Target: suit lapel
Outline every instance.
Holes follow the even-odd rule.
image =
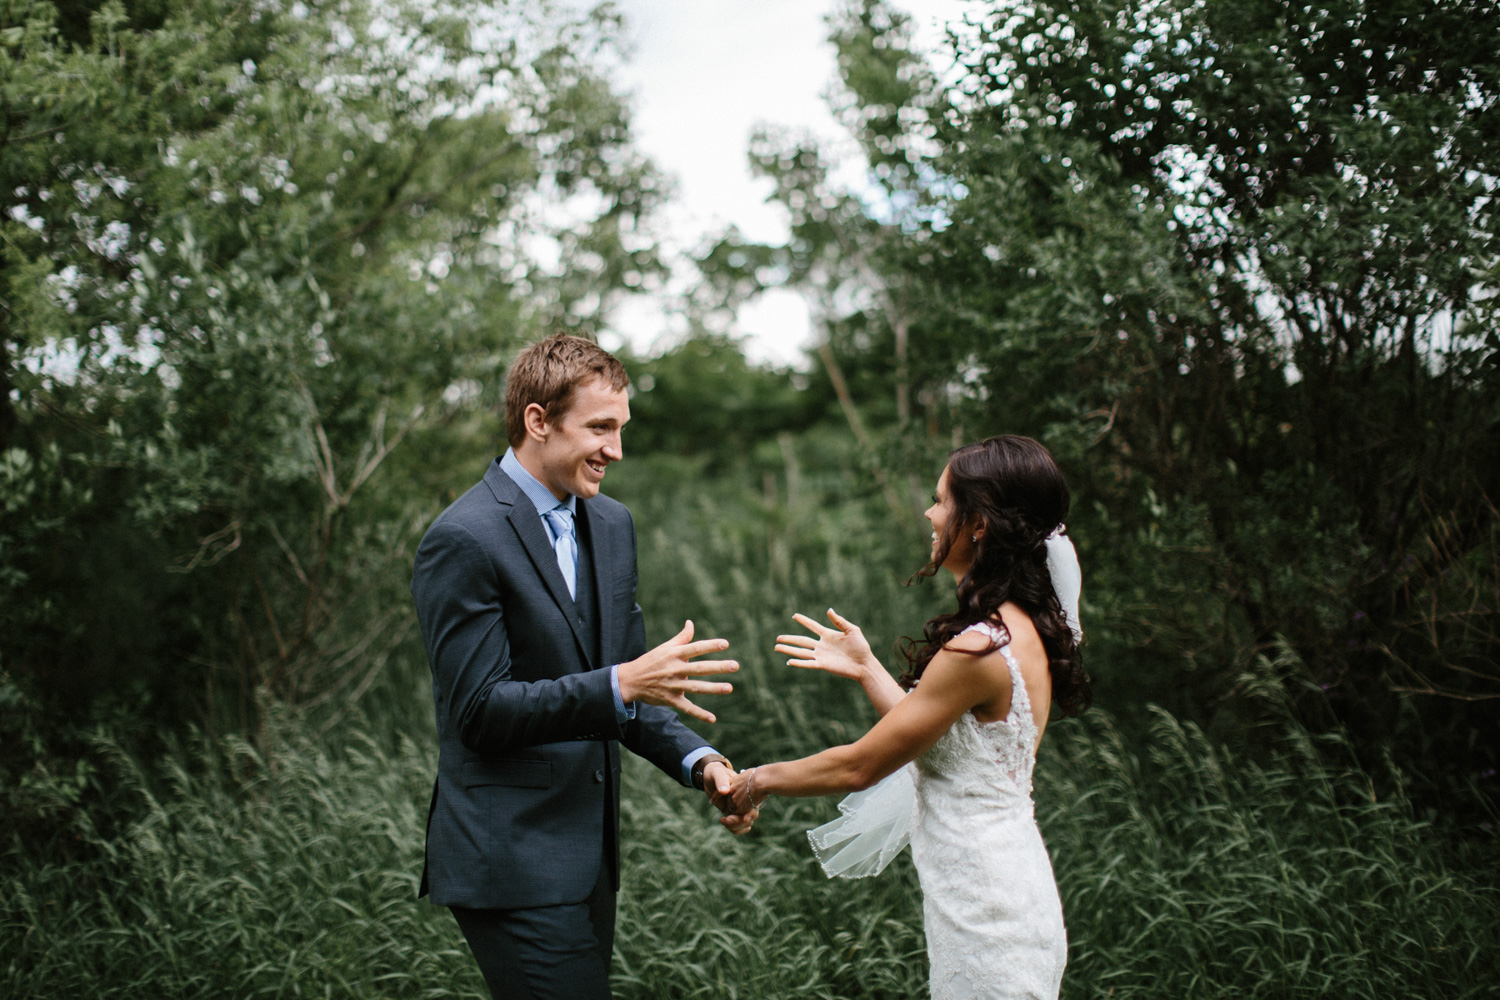
[[[557,556],[540,516],[528,497],[499,467],[498,463],[493,463],[484,478],[499,502],[508,506],[507,519],[523,545],[538,574],[553,599],[565,616],[581,651],[587,670],[594,667],[589,636],[557,563]]]

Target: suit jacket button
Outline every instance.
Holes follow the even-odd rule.
[[[602,783],[604,780],[604,773],[603,769],[599,769],[594,772],[593,778],[596,783]]]

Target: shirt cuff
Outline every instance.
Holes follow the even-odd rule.
[[[610,682],[614,700],[616,719],[618,724],[623,725],[633,719],[636,713],[635,706],[633,702],[628,705],[623,701],[618,676],[619,664],[610,666]]]
[[[694,764],[704,757],[712,755],[722,756],[713,746],[703,746],[691,752],[683,758],[682,769],[682,783],[692,788],[692,773]]]

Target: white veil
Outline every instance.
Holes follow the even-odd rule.
[[[909,763],[868,789],[848,795],[839,803],[840,816],[828,823],[808,831],[808,838],[827,877],[861,878],[876,875],[909,843],[916,803],[915,765]],[[1046,539],[1048,568],[1055,591],[1076,641],[1082,638],[1079,610],[1081,572],[1074,547],[1062,524]]]
[[[1046,539],[1047,563],[1054,591],[1061,605],[1066,621],[1074,636],[1075,642],[1081,642],[1083,634],[1079,614],[1079,602],[1081,591],[1081,571],[1074,545],[1066,534],[1066,525],[1061,525]]]

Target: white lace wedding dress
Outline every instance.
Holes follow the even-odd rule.
[[[1019,666],[1008,645],[999,647],[1009,669],[1013,693],[1006,719],[982,724],[967,712],[922,756],[869,789],[852,794],[840,803],[840,817],[807,833],[820,863],[830,877],[862,878],[876,875],[910,842],[922,889],[932,1000],[1057,1000],[1066,958],[1066,938],[1060,902],[1049,858],[1034,820],[1031,787],[1039,732]],[[984,631],[998,642],[1009,642],[1003,629],[981,622],[965,631]]]
[[[911,846],[922,889],[933,1000],[1056,1000],[1066,959],[1066,937],[1060,902],[1050,860],[1033,817],[1032,778],[1039,733],[1017,661],[1007,645],[1000,649],[1009,667],[1014,692],[1006,719],[985,724],[966,712],[916,764],[917,804],[911,831]],[[998,641],[1008,640],[1003,630],[981,622],[967,631],[986,631]]]

